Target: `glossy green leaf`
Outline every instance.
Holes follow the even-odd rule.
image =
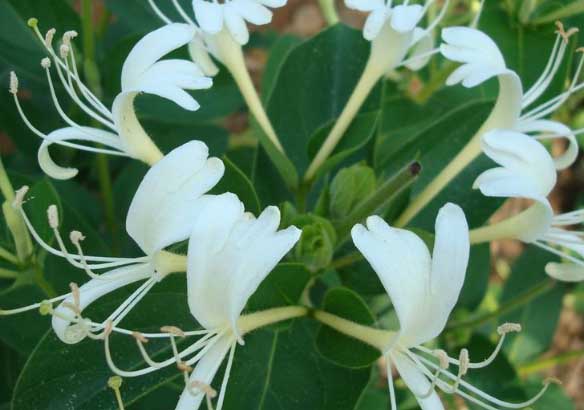
[[[223,157],[223,161],[225,165],[225,173],[223,177],[211,192],[211,194],[220,194],[226,192],[235,193],[246,206],[246,210],[258,216],[262,210],[259,199],[252,183],[245,173],[238,168],[228,157]]]

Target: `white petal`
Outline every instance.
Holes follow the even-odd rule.
[[[198,382],[210,386],[217,372],[234,341],[233,335],[227,335],[219,339],[213,347],[211,347],[196,365],[189,379],[189,383],[193,383]],[[204,393],[193,395],[185,388],[176,407],[176,410],[198,410],[205,397]]]
[[[363,32],[364,38],[370,41],[376,38],[379,34],[382,28],[389,16],[387,11],[384,7],[373,11],[368,17],[364,26]]]
[[[345,0],[345,4],[348,8],[360,11],[366,12],[370,12],[377,9],[385,9],[385,4],[384,0]]]
[[[249,40],[249,32],[246,25],[245,21],[236,8],[231,4],[229,3],[225,5],[224,13],[225,17],[225,23],[235,41],[241,45],[245,45]]]
[[[262,25],[269,24],[272,19],[272,12],[267,8],[261,4],[256,1],[252,0],[233,0],[230,5],[239,15],[249,22],[256,25]]]
[[[228,193],[222,195],[204,197],[193,225],[188,250],[187,286],[188,292],[188,302],[191,313],[200,324],[209,329],[230,325],[230,309],[228,301],[231,271],[237,261],[231,260],[231,255],[223,255],[222,250],[229,251],[228,242],[229,236],[237,223],[244,215],[244,207],[240,200],[233,194]]]
[[[222,30],[224,17],[223,12],[223,5],[217,3],[204,0],[193,0],[193,6],[196,19],[202,30],[210,34],[217,34]]]
[[[135,88],[135,81],[151,66],[165,55],[191,42],[195,35],[195,29],[189,25],[185,24],[174,23],[162,27],[148,34],[139,41],[134,47],[128,56],[122,68],[122,91],[129,89]]]
[[[412,31],[423,17],[424,9],[421,5],[399,5],[393,8],[391,18],[391,25],[394,30],[401,33]]]
[[[83,127],[77,128],[68,127],[56,130],[47,135],[47,139],[43,140],[37,155],[40,166],[45,173],[52,178],[62,180],[66,180],[75,177],[79,171],[75,168],[65,168],[58,165],[53,161],[50,155],[49,148],[53,143],[60,141],[89,141],[103,144],[107,146],[121,151],[122,147],[118,136],[109,132],[100,129],[88,127]]]
[[[197,204],[200,197],[214,187],[224,174],[224,167],[223,162],[216,158],[208,158],[208,147],[200,141],[191,141],[172,151],[150,169],[142,181],[131,203],[126,223],[127,230],[130,235],[139,245],[145,253],[150,255],[159,250],[174,243],[187,239],[190,235],[197,211]]]
[[[423,241],[410,231],[392,228],[379,217],[374,216],[367,219],[367,229],[361,225],[356,225],[352,231],[352,237],[356,246],[368,261],[376,272],[390,297],[399,319],[401,336],[405,343],[416,338],[416,333],[429,319],[426,315],[431,294],[430,287],[431,260],[429,251]]]
[[[207,207],[202,212],[194,228],[189,247],[189,265],[188,274],[189,304],[193,315],[206,327],[216,327],[230,324],[237,334],[236,323],[248,300],[261,283],[299,239],[301,233],[295,226],[279,232],[280,214],[277,207],[269,207],[256,219],[243,212],[243,206],[234,194],[226,194],[218,197],[210,198]]]
[[[433,49],[434,45],[434,41],[431,34],[426,32],[422,29],[416,28],[414,31],[414,48],[410,54],[409,59],[410,59],[429,53]],[[427,65],[431,58],[429,54],[428,56],[423,58],[419,58],[414,61],[410,63],[406,64],[407,68],[416,71],[421,69]]]
[[[433,304],[432,321],[417,337],[423,342],[430,340],[438,336],[442,331],[457,301],[464,282],[468,264],[470,247],[469,238],[469,228],[463,211],[459,206],[452,204],[446,204],[439,212],[436,220],[435,231],[435,240],[432,258],[431,288],[433,296]]]
[[[193,40],[189,45],[189,52],[193,61],[198,65],[206,76],[212,77],[218,75],[219,69],[209,54],[202,39],[197,36]]]
[[[536,121],[522,122],[520,123],[519,130],[526,133],[534,133],[536,132],[544,134],[534,137],[539,140],[564,138],[568,140],[569,145],[567,150],[563,154],[558,157],[554,158],[555,165],[557,170],[564,170],[571,166],[576,160],[579,154],[579,145],[577,140],[571,129],[560,122],[548,120],[534,120]]]
[[[584,281],[584,266],[573,263],[548,263],[545,268],[547,274],[551,277],[557,280],[565,282],[580,282]]]
[[[444,410],[444,407],[438,395],[435,391],[428,397],[423,399],[419,398],[429,392],[431,387],[431,383],[413,361],[401,353],[392,354],[393,361],[403,381],[414,394],[422,410]]]
[[[493,130],[483,135],[481,140],[483,152],[490,158],[506,169],[511,178],[510,183],[513,189],[521,189],[521,185],[517,185],[517,181],[525,181],[525,193],[518,192],[519,196],[538,200],[542,197],[546,198],[554,187],[557,180],[555,165],[551,156],[542,144],[527,135],[512,131],[502,130]],[[480,187],[486,178],[485,176],[479,176],[476,185]],[[501,178],[505,177],[501,170],[496,177]],[[488,178],[492,183],[492,177]]]
[[[130,284],[150,277],[155,272],[150,264],[142,264],[123,267],[108,272],[102,275],[102,279],[93,279],[83,285],[79,289],[80,298],[79,302],[81,311],[85,309],[91,304],[105,295]],[[70,344],[75,344],[84,339],[87,335],[84,331],[80,331],[79,326],[71,326],[71,322],[58,316],[74,317],[75,315],[67,305],[74,305],[74,300],[72,296],[63,301],[55,310],[56,314],[52,316],[52,326],[59,339],[65,343]],[[108,280],[107,278],[114,276],[117,278]]]

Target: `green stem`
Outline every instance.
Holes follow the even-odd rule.
[[[566,352],[557,355],[553,357],[549,358],[540,359],[532,363],[523,366],[519,368],[519,372],[520,376],[524,377],[535,373],[543,371],[556,366],[566,364],[570,362],[584,357],[584,349],[574,351]]]
[[[396,334],[395,332],[386,331],[359,324],[343,318],[334,315],[327,312],[317,310],[313,314],[314,319],[332,328],[337,331],[353,338],[361,341],[379,350],[383,353],[391,344]]]
[[[494,311],[469,320],[451,323],[447,325],[446,330],[452,330],[464,328],[476,328],[513,311],[529,303],[540,296],[550,291],[555,287],[556,283],[553,279],[546,279],[534,287],[510,300],[502,304]]]
[[[96,54],[94,18],[94,8],[91,0],[82,0],[81,5],[82,23],[83,37],[84,73],[89,87],[98,98],[102,95],[100,71],[96,63]],[[112,248],[116,249],[118,240],[114,197],[109,164],[109,160],[105,154],[96,154],[96,160],[98,179],[99,183],[105,210],[106,222],[112,237]]]
[[[334,0],[319,0],[319,4],[324,18],[328,25],[331,26],[337,24],[340,20],[336,9]]]

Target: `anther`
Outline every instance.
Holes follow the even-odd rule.
[[[556,34],[560,35],[566,43],[569,42],[569,38],[580,31],[576,28],[570,28],[570,29],[566,31],[564,26],[562,22],[558,21],[555,22],[557,28],[556,33]]]
[[[12,205],[13,205],[14,208],[20,208],[24,202],[24,199],[29,190],[29,186],[23,186],[15,192],[15,197]]]
[[[59,227],[59,223],[58,210],[57,206],[53,204],[48,207],[47,211],[47,215],[49,224],[52,229],[56,229]]]
[[[145,344],[149,342],[149,341],[142,333],[138,332],[133,332],[132,335],[137,341],[143,344]]]
[[[193,371],[193,368],[187,364],[186,363],[186,362],[181,361],[177,363],[177,367],[179,370],[180,371],[184,373],[189,373]]]
[[[575,50],[575,51],[580,53],[584,53],[584,47],[580,47]]]
[[[467,374],[469,367],[470,364],[469,353],[467,349],[462,349],[460,353],[459,362],[459,377],[461,377]]]
[[[560,385],[564,384],[558,379],[553,377],[547,377],[543,382],[543,384],[547,386],[548,385],[553,384]]]
[[[70,46],[66,45],[67,44],[62,44],[59,49],[61,58],[66,59],[68,56],[71,49]]]
[[[74,245],[78,245],[81,241],[85,240],[87,238],[79,231],[72,231],[70,234],[70,240]]]
[[[521,332],[522,328],[520,324],[514,323],[505,323],[497,328],[497,333],[501,336],[505,335],[505,334],[514,332],[516,333]]]
[[[217,395],[217,391],[214,389],[209,385],[200,381],[195,381],[191,383],[192,388],[198,390],[202,392],[207,396],[211,398],[215,398]]]
[[[177,327],[171,326],[165,326],[160,329],[162,331],[161,332],[170,334],[176,336],[181,337],[185,337],[185,335],[184,331]]]
[[[78,35],[79,34],[75,31],[68,31],[64,33],[62,40],[64,45],[69,46],[71,46],[71,40],[77,37]]]
[[[50,28],[52,29],[48,30],[45,36],[45,46],[49,49],[51,49],[53,40],[56,33],[56,29],[54,28]]]
[[[29,18],[27,22],[28,26],[32,28],[37,28],[38,26],[38,19],[33,17],[34,18]]]
[[[51,60],[47,57],[46,57],[41,60],[41,66],[46,69],[50,68],[51,66]]]
[[[53,304],[46,300],[41,302],[39,308],[39,312],[41,316],[47,316],[52,314],[53,312]]]
[[[442,369],[448,369],[449,365],[449,359],[448,355],[444,350],[438,349],[433,352],[434,356],[439,360],[439,364]]]
[[[19,82],[15,72],[11,70],[10,74],[9,91],[12,95],[17,95],[18,92]]]
[[[107,321],[104,327],[104,337],[107,338],[110,336],[113,330],[113,324],[111,320],[109,321]]]

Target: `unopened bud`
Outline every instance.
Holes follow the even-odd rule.
[[[24,202],[24,199],[29,190],[29,186],[23,186],[15,192],[15,197],[13,203],[13,207],[16,208],[20,208]]]
[[[27,22],[28,26],[32,28],[37,28],[38,26],[38,19],[33,17],[34,18],[29,18]]]
[[[46,69],[50,68],[51,66],[51,60],[47,57],[46,57],[41,60],[41,66]]]
[[[184,331],[177,327],[173,326],[165,326],[160,329],[162,333],[167,333],[172,335],[181,337],[185,337],[185,335]]]
[[[73,244],[77,245],[78,244],[82,241],[86,239],[84,235],[81,232],[77,231],[72,231],[70,234],[70,240]]]
[[[497,333],[501,336],[505,334],[515,332],[515,333],[520,332],[521,332],[522,328],[520,324],[514,323],[505,323],[497,328]]]
[[[114,390],[119,390],[121,387],[123,383],[123,379],[119,376],[113,376],[108,379],[108,387]]]
[[[53,204],[48,207],[47,212],[48,220],[49,224],[52,229],[56,229],[59,227],[59,223],[58,210],[57,206]]]

